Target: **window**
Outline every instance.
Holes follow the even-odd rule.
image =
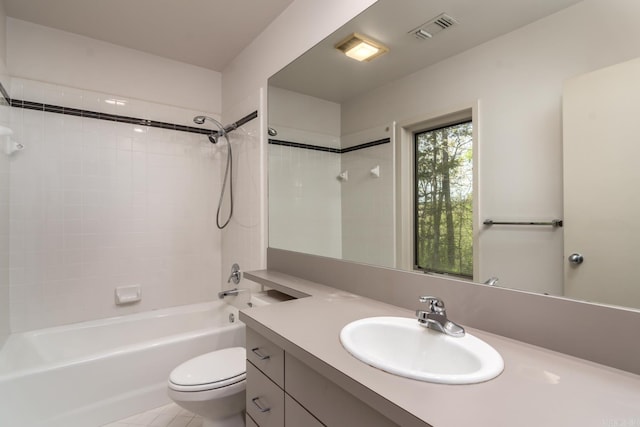
[[[414,256],[414,266],[418,269],[431,272],[451,274],[466,277],[473,277],[473,271],[473,129],[471,120],[414,133]]]

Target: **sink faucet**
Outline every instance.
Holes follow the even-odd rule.
[[[429,296],[423,296],[418,299],[422,303],[427,303],[429,307],[425,310],[417,310],[416,315],[418,318],[418,322],[423,326],[446,334],[455,337],[461,337],[465,335],[464,328],[451,321],[447,317],[444,303],[440,298]]]
[[[496,286],[499,280],[499,278],[494,276],[492,276],[483,283],[486,284],[490,286]]]

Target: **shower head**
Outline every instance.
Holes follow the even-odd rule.
[[[218,121],[208,116],[201,115],[193,118],[194,123],[199,124],[204,124],[207,120],[212,122],[219,128],[222,133],[225,133],[224,126]]]
[[[194,123],[199,124],[199,125],[204,124],[207,119],[212,122],[220,129],[216,132],[211,133],[208,137],[211,143],[215,144],[218,142],[218,138],[225,135],[227,132],[222,124],[216,120],[208,116],[200,115],[193,118]]]

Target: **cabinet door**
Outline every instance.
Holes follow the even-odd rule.
[[[284,389],[284,351],[266,338],[247,327],[246,332],[246,340],[247,358],[251,363],[265,374],[280,387]]]
[[[250,362],[247,362],[247,375],[246,406],[247,414],[261,427],[284,427],[284,391],[280,388]]]
[[[325,425],[331,427],[356,426],[379,427],[398,427],[396,424],[377,411],[372,408],[295,358],[286,353],[285,373],[286,385],[286,390],[291,396]]]
[[[253,420],[250,416],[247,415],[246,418],[246,427],[258,427],[258,426]]]
[[[285,425],[288,427],[322,427],[325,426],[292,398],[292,397],[285,393]]]

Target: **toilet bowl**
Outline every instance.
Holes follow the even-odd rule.
[[[188,360],[177,367],[171,372],[168,382],[168,395],[175,403],[193,413],[202,417],[203,421],[203,427],[245,427],[244,415],[245,407],[246,373],[246,353],[243,347],[234,347],[211,352]]]

